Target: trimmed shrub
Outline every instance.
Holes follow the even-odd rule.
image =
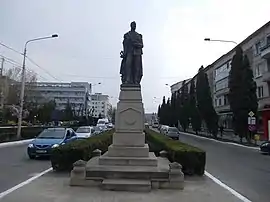
[[[77,140],[64,145],[62,145],[52,150],[51,159],[51,163],[54,170],[59,171],[68,171],[72,170],[73,166],[73,163],[80,159],[83,160],[88,161],[91,157],[92,159],[92,152],[96,149],[100,149],[103,153],[107,151],[110,144],[112,144],[112,135],[114,132],[114,130],[110,130],[96,136],[90,137],[91,138]]]
[[[204,174],[206,159],[206,152],[196,147],[191,146],[187,144],[183,143],[179,141],[173,140],[171,138],[149,129],[145,129],[146,137],[146,141],[149,145],[150,149],[150,151],[155,152],[157,156],[160,151],[165,150],[168,152],[168,159],[172,162],[177,162],[181,164],[183,168],[183,172],[188,175],[202,175]]]

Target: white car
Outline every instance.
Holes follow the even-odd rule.
[[[80,127],[76,130],[76,134],[78,138],[88,138],[92,136],[94,132],[94,128],[91,126],[82,126]]]

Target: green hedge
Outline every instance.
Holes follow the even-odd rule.
[[[92,152],[96,149],[100,149],[103,153],[107,150],[109,145],[112,144],[112,135],[115,131],[112,129],[96,136],[81,140],[77,140],[73,142],[66,144],[52,150],[51,161],[52,166],[54,170],[59,171],[71,170],[73,167],[73,163],[81,159],[87,161],[92,157]]]
[[[166,136],[154,131],[150,129],[146,129],[145,131],[146,135],[146,141],[149,145],[151,151],[156,153],[156,156],[162,150],[166,150],[168,153],[168,157],[171,162],[175,161],[181,164],[183,168],[183,172],[188,175],[202,175],[204,174],[206,159],[206,152],[198,148],[183,143],[179,141],[173,140],[170,138]]]

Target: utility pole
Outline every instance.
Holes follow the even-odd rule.
[[[17,133],[17,137],[19,140],[21,133],[21,129],[22,121],[23,111],[24,97],[25,81],[25,68],[26,52],[26,44],[25,46],[23,56],[23,63],[21,77],[21,87],[20,100],[19,107],[18,124]]]
[[[3,76],[3,71],[5,59],[2,57],[1,66],[0,75]]]

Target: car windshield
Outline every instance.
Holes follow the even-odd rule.
[[[99,121],[98,124],[105,124],[105,121]]]
[[[100,131],[102,129],[99,127],[95,127],[94,130],[96,131]]]
[[[90,128],[88,127],[81,127],[79,128],[78,128],[76,132],[79,133],[90,133]]]
[[[176,128],[169,128],[169,132],[178,132],[178,129]]]
[[[63,139],[65,135],[65,130],[45,130],[39,134],[37,138],[40,139]]]

